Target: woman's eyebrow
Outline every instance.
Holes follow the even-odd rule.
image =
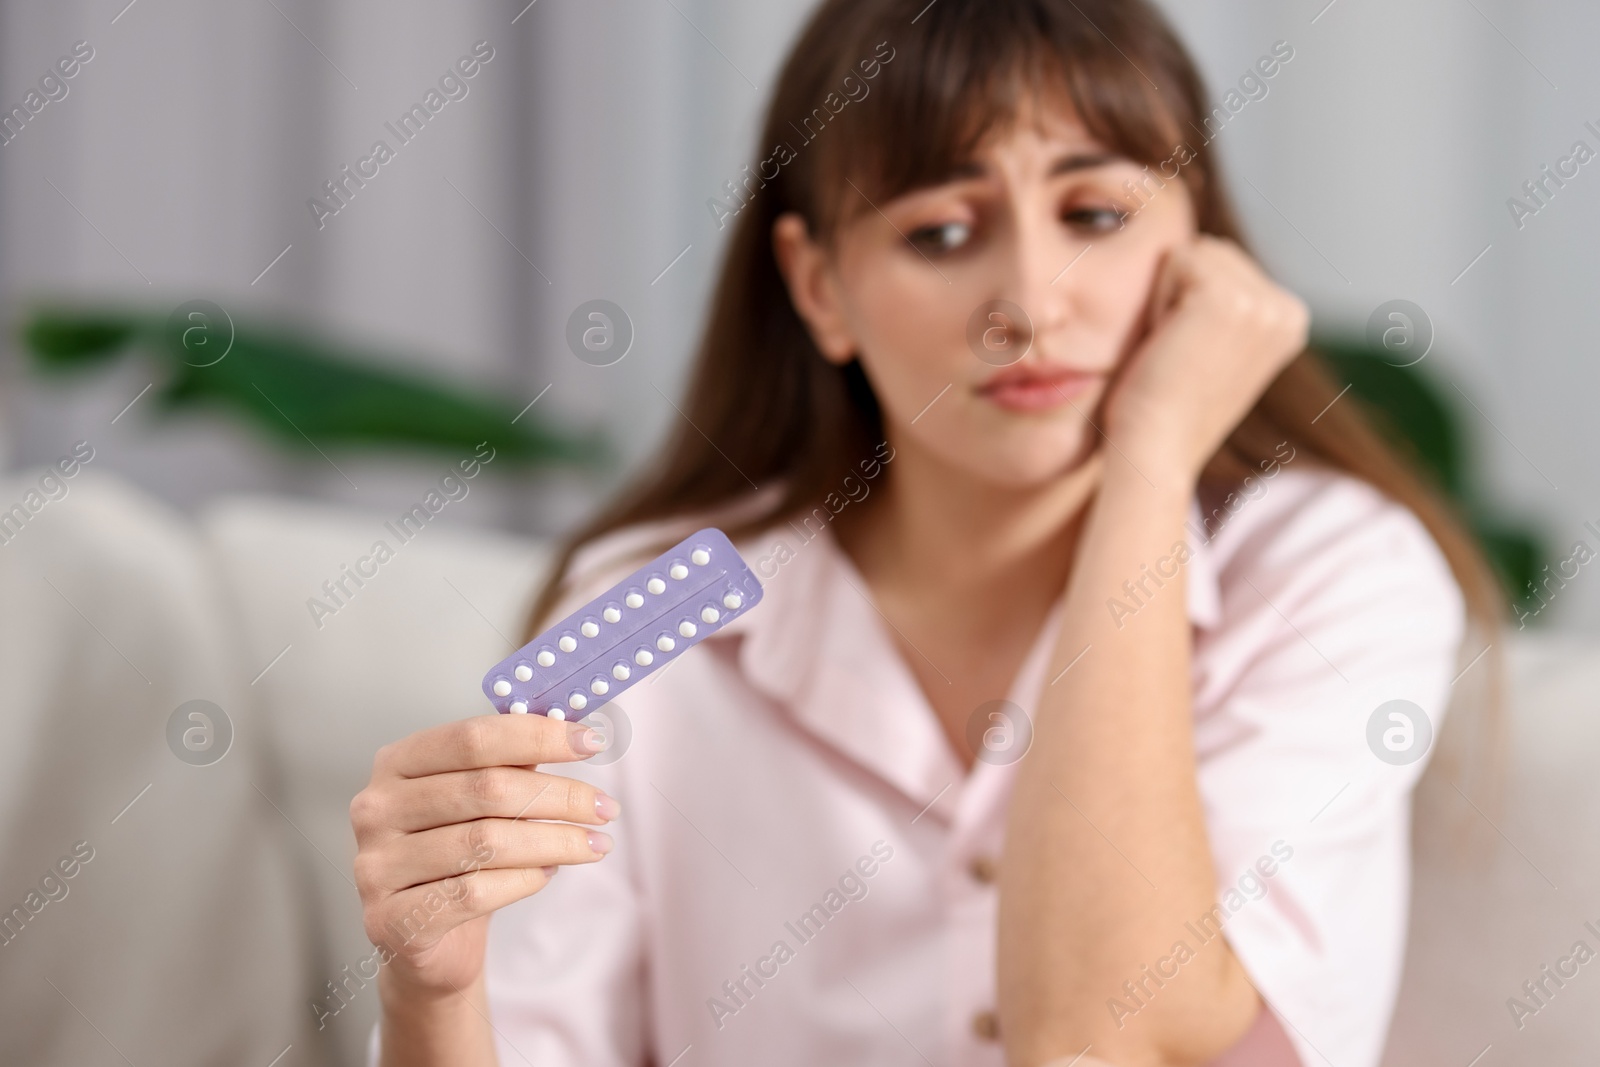
[[[1103,150],[1069,152],[1054,160],[1047,171],[1047,176],[1054,177],[1078,171],[1127,162],[1126,157],[1118,153]],[[953,166],[940,183],[984,177],[988,169],[983,162],[972,160]]]
[[[1051,166],[1047,174],[1052,177],[1085,169],[1092,169],[1127,161],[1122,155],[1107,151],[1093,151],[1089,152],[1070,153],[1058,158]]]

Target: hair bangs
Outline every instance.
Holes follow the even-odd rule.
[[[1046,3],[991,4],[943,0],[927,10],[909,35],[901,18],[856,26],[857,51],[881,40],[894,49],[894,58],[865,98],[842,111],[818,142],[794,203],[824,240],[845,222],[905,193],[941,183],[973,160],[984,140],[1010,131],[1030,108],[1069,110],[1093,138],[1111,152],[1149,167],[1171,158],[1193,123],[1197,86],[1158,83],[1146,71],[1171,71],[1173,64],[1159,53],[1164,37],[1151,33],[1123,6],[1090,3],[1098,19],[1080,7]],[[850,75],[852,67],[840,66],[819,79],[817,95]],[[772,136],[800,128],[774,111]]]

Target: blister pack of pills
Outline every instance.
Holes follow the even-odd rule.
[[[483,690],[500,713],[543,714],[556,719],[577,720],[615,698],[760,602],[763,588],[722,530],[707,527],[689,536],[541,634],[490,669],[483,679]]]

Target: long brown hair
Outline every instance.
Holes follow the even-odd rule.
[[[1202,232],[1245,243],[1209,147],[1207,94],[1191,58],[1157,9],[1143,0],[825,0],[807,23],[784,65],[764,122],[757,159],[710,209],[732,229],[677,431],[633,485],[565,540],[528,619],[530,639],[560,598],[576,551],[618,528],[727,507],[750,493],[751,483],[778,487],[769,505],[725,528],[734,540],[811,509],[883,438],[882,413],[857,362],[839,368],[821,357],[791,303],[771,246],[774,220],[795,211],[824,243],[851,214],[940,179],[968,158],[984,134],[1015,117],[1022,94],[1064,89],[1091,134],[1121,155],[1154,168],[1178,160]],[[1287,440],[1299,454],[1361,478],[1417,514],[1448,559],[1474,619],[1488,636],[1497,632],[1504,608],[1498,582],[1454,513],[1408,458],[1394,452],[1311,350],[1290,362],[1212,459],[1202,481],[1232,485],[1273,458],[1275,446]],[[1487,662],[1490,719],[1498,721],[1499,656],[1495,647]]]

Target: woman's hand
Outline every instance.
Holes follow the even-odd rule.
[[[607,834],[556,820],[599,825],[618,815],[618,803],[587,783],[534,770],[537,764],[581,760],[603,748],[595,730],[538,715],[483,715],[420,731],[377,751],[370,784],[352,799],[350,815],[358,846],[354,870],[369,940],[384,949],[386,993],[408,999],[436,999],[466,989],[482,975],[489,913],[543,889],[560,865],[598,861],[612,844]]]
[[[1106,402],[1106,433],[1138,469],[1172,473],[1192,481],[1285,365],[1305,348],[1311,316],[1303,300],[1275,284],[1235,242],[1202,234],[1189,243],[1172,248],[1159,269],[1150,295],[1144,336],[1119,373]]]

